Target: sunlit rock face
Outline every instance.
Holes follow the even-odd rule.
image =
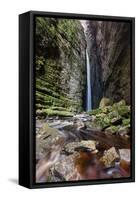
[[[104,21],[94,21],[84,21],[85,27],[85,31],[88,51],[90,59],[91,67],[92,84],[93,100],[93,106],[94,108],[98,106],[102,96],[110,97],[113,101],[118,101],[124,98],[129,105],[130,101],[130,67],[131,63],[130,54],[131,54],[130,49],[131,48],[130,43],[130,34],[131,28],[129,23]]]

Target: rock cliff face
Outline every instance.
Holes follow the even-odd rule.
[[[90,59],[91,67],[92,86],[93,108],[98,107],[101,97],[103,96],[111,98],[114,101],[118,101],[124,98],[129,105],[130,103],[130,60],[131,62],[130,55],[130,43],[131,45],[130,38],[130,23],[103,21],[85,21],[85,29],[87,42],[87,46]]]
[[[37,17],[36,22],[36,86],[36,99],[37,115],[47,116],[48,115],[57,115],[70,116],[72,112],[76,111],[79,112],[83,109],[83,99],[85,98],[86,84],[86,61],[85,56],[86,43],[84,33],[81,24],[78,20],[60,19],[56,19],[40,17]]]
[[[37,115],[48,116],[52,115],[71,116],[73,112],[80,112],[86,109],[86,89],[87,85],[86,76],[87,72],[86,61],[86,45],[89,57],[91,70],[92,105],[93,109],[98,107],[100,100],[104,97],[110,98],[114,103],[123,99],[130,105],[130,73],[131,51],[130,32],[131,28],[129,23],[104,21],[96,21],[90,20],[84,21],[65,19],[61,19],[37,17],[36,22],[36,78],[36,99]]]

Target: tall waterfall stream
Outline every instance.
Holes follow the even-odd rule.
[[[87,105],[87,111],[90,111],[92,108],[92,97],[91,84],[91,80],[90,65],[89,58],[87,50],[86,51],[86,58],[87,72],[87,99],[86,104],[87,102],[86,107]]]

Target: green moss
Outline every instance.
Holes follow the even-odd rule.
[[[80,22],[77,20],[73,20],[65,19],[63,20],[59,20],[58,27],[60,33],[64,34],[63,37],[69,41],[72,42],[77,43],[76,47],[77,46],[79,46],[78,43],[79,43],[78,34],[77,34],[79,30],[78,27],[79,26],[80,28]]]
[[[36,105],[36,109],[46,109],[48,107],[45,105],[43,105],[39,103],[37,104]]]
[[[43,56],[36,56],[36,70],[39,71],[40,71],[45,64],[45,60]]]
[[[123,125],[125,126],[129,126],[130,124],[130,118],[126,119],[123,119]]]
[[[123,105],[121,106],[120,106],[116,109],[118,109],[118,112],[121,116],[125,117],[129,117],[130,115],[130,107],[128,106]]]
[[[112,111],[112,106],[106,106],[102,108],[101,111],[106,114],[107,114]]]
[[[52,96],[58,98],[60,97],[60,95],[49,88],[44,87],[37,85],[36,86],[37,91],[39,91],[45,94],[51,95]]]
[[[63,111],[48,109],[40,109],[42,110],[37,110],[36,113],[38,116],[44,116],[44,117],[48,116],[52,116],[67,117],[72,117],[73,115],[73,113],[67,111]]]
[[[103,118],[107,116],[105,113],[100,113],[95,115],[97,119],[98,118]]]
[[[70,89],[68,86],[68,84],[71,78],[70,72],[66,72],[64,77],[64,69],[67,62],[72,72],[76,69],[76,64],[80,69],[82,66],[82,61],[80,58],[81,49],[80,48],[80,41],[83,45],[84,42],[84,47],[85,49],[85,37],[83,31],[80,33],[81,29],[82,28],[80,23],[78,20],[60,19],[51,18],[37,17],[36,20],[36,50],[35,48],[36,54],[36,88],[36,107],[39,113],[45,113],[45,109],[49,109],[53,111],[78,112],[82,111],[82,101],[77,99],[78,100],[74,100],[72,93],[70,96]],[[84,35],[84,41],[79,37],[79,33],[83,37]],[[64,85],[64,81],[67,86],[66,88]],[[71,96],[71,98],[68,97]]]
[[[52,106],[51,109],[52,110],[65,111],[67,111],[67,108],[63,107],[58,107],[54,106],[56,107]]]
[[[87,113],[91,115],[96,115],[101,113],[102,111],[99,107],[98,109],[94,109],[88,112]]]
[[[108,114],[108,116],[110,119],[115,118],[120,118],[121,117],[118,112],[118,110],[113,109],[113,111]]]
[[[111,123],[110,117],[109,119],[108,116],[105,116],[107,115],[100,117],[102,116],[97,116],[96,114],[96,118],[95,121],[97,124],[99,126],[103,128],[104,128],[110,125]]]

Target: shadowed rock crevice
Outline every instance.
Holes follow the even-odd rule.
[[[130,35],[131,28],[129,23],[110,22],[102,21],[103,22],[97,21],[85,21],[85,31],[88,51],[90,59],[91,67],[91,76],[92,81],[91,85],[93,93],[93,106],[94,108],[98,107],[100,101],[102,96],[108,97],[115,101],[118,101],[124,98],[129,105],[130,103],[130,61],[131,63],[130,54],[130,50],[131,46],[130,39],[131,33]]]

